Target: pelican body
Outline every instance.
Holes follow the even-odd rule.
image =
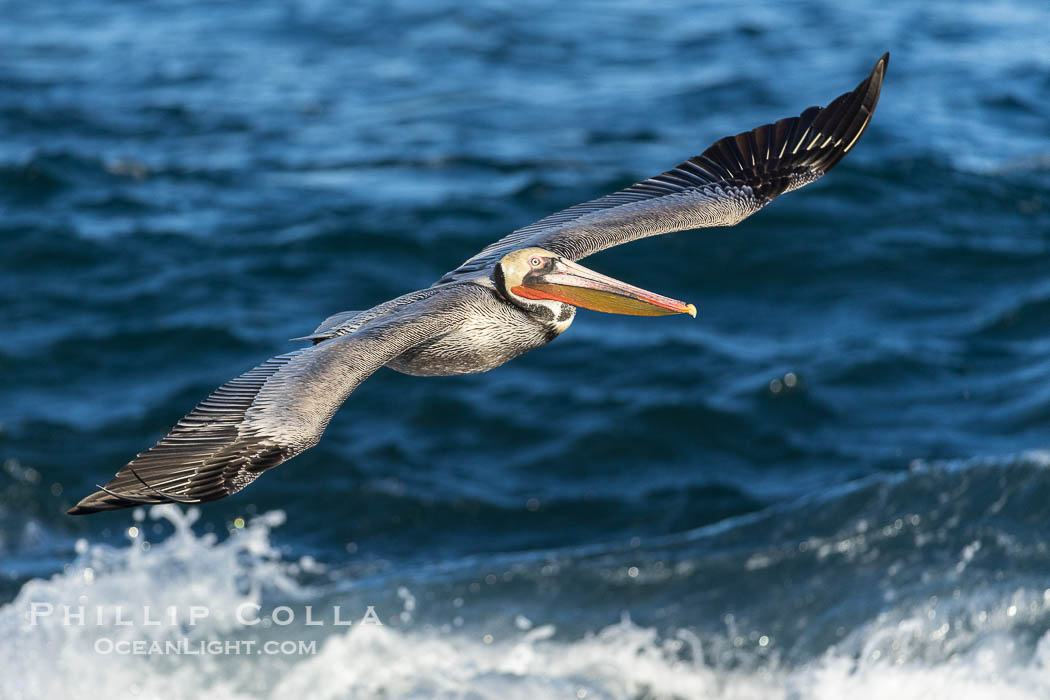
[[[313,344],[273,358],[221,386],[178,422],[168,435],[123,467],[104,487],[81,500],[69,513],[84,514],[161,502],[197,503],[219,499],[239,491],[264,472],[315,445],[335,412],[362,381],[383,366],[415,376],[444,376],[488,371],[553,340],[572,324],[578,308],[637,316],[696,315],[695,306],[615,280],[580,265],[577,261],[603,249],[653,235],[698,228],[735,225],[782,194],[819,179],[853,148],[869,123],[878,100],[888,60],[887,53],[858,87],[826,105],[718,141],[702,153],[663,173],[606,196],[551,215],[496,241],[425,289],[415,291],[363,311],[344,312],[330,317],[305,338]]]
[[[414,376],[444,376],[484,372],[493,369],[522,354],[550,342],[570,326],[579,307],[608,312],[641,315],[696,314],[694,305],[663,297],[602,275],[540,248],[531,247],[511,252],[496,265],[491,274],[476,274],[398,298],[341,322],[338,314],[333,325],[326,321],[312,335],[302,338],[318,343],[352,332],[367,320],[390,313],[396,308],[420,303],[429,298],[438,296],[446,309],[457,308],[463,322],[436,337],[419,343],[386,363],[386,367]]]

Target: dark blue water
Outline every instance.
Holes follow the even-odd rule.
[[[85,681],[115,697],[371,696],[598,697],[1044,697],[1050,692],[1050,470],[1050,226],[1050,11],[1043,2],[902,2],[868,8],[825,0],[736,7],[626,3],[336,3],[89,2],[0,4],[0,585],[5,697],[46,697]],[[486,375],[422,379],[381,370],[352,395],[317,447],[189,519],[171,511],[70,518],[63,511],[157,439],[215,385],[281,351],[331,313],[367,307],[430,283],[497,237],[554,211],[660,172],[724,136],[822,104],[857,84],[886,49],[893,54],[877,114],[859,145],[826,179],[779,200],[740,226],[663,236],[594,255],[588,267],[699,306],[698,319],[619,317],[583,311],[559,340]],[[30,602],[188,605],[199,599],[231,607],[243,600],[377,609],[386,627],[269,628],[261,637],[322,639],[318,655],[275,659],[99,656],[98,629],[26,627]],[[221,624],[196,631],[203,638],[241,638],[243,630]]]

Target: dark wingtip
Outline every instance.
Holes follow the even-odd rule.
[[[755,195],[765,202],[817,179],[832,169],[853,147],[868,127],[878,102],[889,58],[888,51],[877,61],[870,74],[851,91],[838,96],[824,107],[811,107],[796,117],[787,118],[717,141],[702,154],[647,182],[668,183],[677,188],[727,180],[749,185]]]
[[[880,87],[883,80],[888,66],[890,54],[886,51],[878,60],[872,70],[869,80],[878,87]]]
[[[83,499],[74,506],[67,510],[67,515],[86,515],[110,509],[99,503],[92,503],[98,498],[100,491]]]
[[[85,515],[105,511],[132,507],[143,504],[142,501],[125,499],[105,490],[101,490],[93,493],[80,500],[76,505],[66,511],[68,515]]]
[[[67,510],[67,514],[76,516],[79,515],[86,515],[101,512],[106,508],[94,508],[78,504]]]
[[[889,51],[879,58],[868,77],[860,83],[852,93],[847,93],[828,104],[813,123],[829,130],[841,139],[823,161],[820,167],[823,174],[829,172],[856,144],[869,125],[879,101],[881,90],[889,60]]]

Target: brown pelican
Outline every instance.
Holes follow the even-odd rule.
[[[570,327],[578,307],[613,313],[639,315],[696,314],[694,306],[605,277],[575,262],[600,250],[641,238],[675,231],[735,224],[758,211],[777,196],[819,179],[853,148],[872,118],[889,58],[886,53],[859,87],[818,108],[717,141],[699,156],[613,194],[552,214],[491,244],[426,289],[414,291],[361,312],[344,312],[328,318],[306,338],[314,344],[270,359],[218,388],[175,426],[167,436],[124,466],[108,484],[79,502],[69,513],[80,514],[160,502],[198,503],[222,498],[241,490],[261,474],[316,444],[334,413],[360,383],[383,366],[411,375],[434,376],[484,372],[549,342]]]

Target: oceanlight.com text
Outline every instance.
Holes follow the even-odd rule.
[[[96,640],[94,647],[96,653],[107,655],[186,655],[190,656],[255,655],[316,655],[317,640],[272,640],[260,642],[256,640],[206,640],[192,641],[186,638],[165,641],[147,640],[114,640],[106,637]]]

